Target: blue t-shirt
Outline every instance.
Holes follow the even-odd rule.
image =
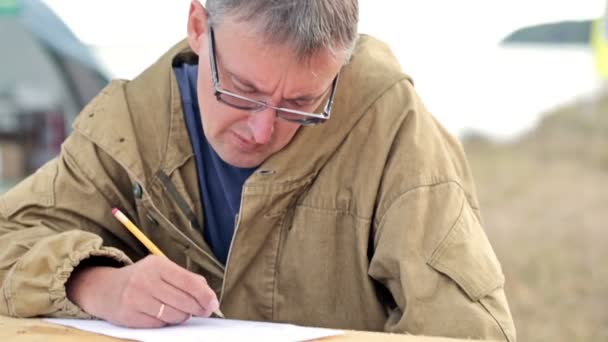
[[[240,207],[241,194],[243,185],[247,178],[254,172],[256,168],[241,168],[235,167],[223,161],[207,141],[203,131],[200,111],[197,98],[197,78],[198,66],[184,63],[173,67],[179,86],[185,119],[197,166],[200,193],[204,210],[203,235],[218,260],[225,264],[227,259],[236,221],[235,219]]]

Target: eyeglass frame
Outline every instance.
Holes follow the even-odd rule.
[[[233,108],[253,112],[258,112],[270,108],[275,110],[278,117],[284,120],[297,123],[306,126],[314,126],[325,122],[331,117],[331,113],[336,93],[340,73],[339,71],[332,82],[330,95],[326,104],[322,112],[317,113],[301,111],[283,107],[277,107],[269,104],[264,101],[252,99],[229,91],[220,87],[219,73],[216,58],[215,41],[214,32],[212,26],[208,24],[209,55],[211,72],[214,89],[214,95],[218,101]],[[241,107],[223,100],[222,95],[224,95],[246,101],[258,106],[257,108],[247,108]],[[279,114],[282,112],[304,116],[302,119],[293,119],[284,117]]]

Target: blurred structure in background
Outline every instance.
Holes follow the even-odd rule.
[[[2,52],[0,56],[0,190],[5,187],[19,180],[36,169],[59,152],[60,145],[67,135],[72,121],[80,110],[108,81],[106,74],[96,62],[86,46],[81,43],[60,19],[45,5],[38,0],[0,0],[0,44]]]

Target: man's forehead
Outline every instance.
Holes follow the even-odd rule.
[[[341,66],[338,57],[328,50],[320,50],[308,58],[302,59],[296,56],[289,44],[278,44],[267,41],[260,37],[253,36],[250,31],[245,30],[242,24],[227,24],[214,28],[216,44],[216,53],[219,66],[242,82],[245,81],[253,85],[262,92],[266,92],[275,86],[278,79],[284,79],[292,89],[303,92],[311,92],[320,87],[326,87],[333,79]]]

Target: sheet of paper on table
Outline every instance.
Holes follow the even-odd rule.
[[[132,329],[116,326],[104,321],[94,320],[60,319],[45,319],[49,322],[114,337],[129,339],[145,342],[188,341],[222,341],[220,342],[251,340],[272,342],[277,341],[303,341],[344,334],[339,330],[303,327],[289,324],[269,323],[213,318],[199,318],[195,317],[183,324],[155,329]]]

